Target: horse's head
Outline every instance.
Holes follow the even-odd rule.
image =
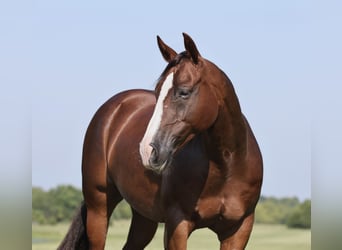
[[[218,103],[210,84],[211,71],[206,68],[207,61],[201,57],[194,42],[188,35],[183,33],[185,48],[184,52],[178,54],[157,37],[159,48],[164,59],[169,63],[159,79],[155,90],[157,101],[153,114],[143,138],[140,144],[140,152],[144,166],[157,172],[161,172],[171,161],[174,154],[198,133],[202,132],[212,126],[216,119],[218,114]]]

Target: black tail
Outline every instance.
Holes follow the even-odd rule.
[[[88,243],[86,232],[86,219],[87,211],[84,202],[82,202],[81,206],[77,212],[67,233],[67,234],[57,250],[86,250],[89,248]]]

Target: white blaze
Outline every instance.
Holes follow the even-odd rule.
[[[143,138],[141,142],[140,143],[140,148],[139,148],[142,161],[144,166],[148,166],[149,164],[149,159],[151,155],[152,149],[150,145],[154,136],[158,130],[159,129],[163,113],[163,109],[164,101],[169,91],[172,87],[173,79],[173,72],[167,76],[167,77],[162,85],[158,100],[155,107],[154,112],[148,125]]]

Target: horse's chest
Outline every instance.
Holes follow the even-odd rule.
[[[244,216],[246,212],[245,205],[239,198],[235,197],[229,197],[225,198],[222,196],[220,197],[211,197],[200,199],[196,205],[193,218],[200,225],[204,226],[208,226],[207,224],[215,223],[219,221],[228,221],[235,222],[240,220]]]
[[[221,200],[217,198],[209,198],[207,199],[203,199],[199,200],[195,208],[194,215],[195,220],[210,220],[218,216],[220,216],[224,206]]]

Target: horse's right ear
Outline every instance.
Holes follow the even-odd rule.
[[[175,58],[177,54],[174,50],[164,43],[160,37],[158,35],[157,38],[158,46],[162,55],[165,60],[169,63]]]

